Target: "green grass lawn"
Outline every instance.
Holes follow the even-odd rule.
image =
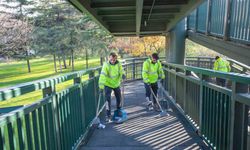
[[[30,61],[31,63],[31,73],[27,73],[27,66],[26,61],[21,61],[8,63],[0,63],[0,88],[10,86],[16,85],[22,83],[30,82],[36,80],[50,77],[71,72],[71,67],[62,70],[62,73],[58,70],[58,73],[55,73],[54,68],[53,60],[49,58],[42,58],[38,59],[34,59]],[[15,106],[20,105],[25,105],[33,103],[33,102],[42,98],[42,91],[40,90],[27,94],[1,102],[0,103],[0,108],[3,107]],[[84,70],[86,65],[84,59],[79,59],[75,60],[75,71]],[[56,91],[60,91],[73,84],[72,80],[56,85]],[[89,60],[89,67],[92,67],[99,66],[100,62],[99,63],[99,58],[93,58]]]

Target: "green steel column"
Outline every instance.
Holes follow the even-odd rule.
[[[169,42],[170,46],[168,51],[167,54],[167,62],[180,64],[184,64],[185,48],[185,38],[186,34],[185,25],[185,20],[182,20],[170,31],[169,36],[170,37]]]

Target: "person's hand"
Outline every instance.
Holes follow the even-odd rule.
[[[126,75],[123,74],[122,77],[123,81],[124,80],[126,79]]]
[[[99,93],[102,94],[103,93],[103,89],[99,89]]]

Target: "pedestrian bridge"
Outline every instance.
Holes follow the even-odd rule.
[[[172,111],[169,112],[170,116],[158,118],[156,112],[147,112],[143,105],[144,97],[144,91],[141,80],[142,60],[134,60],[125,62],[124,66],[127,77],[125,87],[125,108],[128,113],[129,119],[123,124],[107,124],[106,129],[95,130],[92,122],[96,115],[102,116],[102,112],[104,108],[104,101],[102,96],[100,105],[98,108],[98,85],[97,83],[100,71],[100,67],[72,73],[61,76],[55,77],[4,89],[0,91],[0,101],[7,100],[13,97],[17,97],[38,90],[42,90],[44,98],[31,105],[26,106],[4,115],[0,119],[0,149],[97,149],[101,147],[104,149],[115,149],[119,147],[123,149],[217,149],[227,149],[240,146],[241,149],[249,148],[249,129],[248,115],[250,102],[249,89],[250,78],[248,75],[233,73],[223,73],[201,68],[179,65],[163,62],[163,65],[166,76],[163,85],[166,91],[164,93]],[[230,88],[220,87],[210,82],[210,79],[215,77],[226,78],[231,84]],[[72,80],[73,85],[62,91],[55,91],[56,84]],[[166,102],[162,101],[163,107]]]
[[[141,79],[142,61],[134,59],[123,64],[126,72],[126,96],[125,107],[129,114],[129,120],[123,124],[118,125],[108,124],[105,130],[95,130],[92,122],[96,115],[101,116],[104,106],[103,94],[100,104],[98,102],[98,80],[101,67],[86,70],[7,88],[0,91],[0,101],[8,100],[35,91],[41,90],[44,98],[31,105],[25,106],[0,117],[0,149],[49,149],[53,150],[70,149],[99,149],[114,149],[118,147],[122,149],[202,149],[237,150],[250,149],[249,126],[249,114],[250,98],[249,89],[250,79],[249,75],[236,73],[225,73],[184,65],[185,47],[185,38],[190,39],[247,65],[250,64],[250,30],[249,0],[139,0],[128,0],[124,1],[118,0],[69,0],[76,8],[92,17],[104,30],[116,36],[145,36],[158,35],[169,36],[169,48],[166,48],[166,62],[162,62],[166,77],[163,85],[165,90],[164,94],[172,109],[169,117],[155,118],[156,112],[147,112],[142,104],[143,96],[140,79]],[[227,79],[228,83],[227,87],[220,87],[213,83],[213,78],[222,78]],[[72,86],[57,92],[56,85],[67,81],[72,81]],[[239,72],[244,73],[249,72],[249,67],[242,67]],[[188,16],[187,22],[182,19]],[[167,102],[162,101],[163,105]]]

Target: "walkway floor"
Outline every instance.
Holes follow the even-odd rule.
[[[122,124],[116,124],[112,123],[106,124],[106,129],[96,129],[87,144],[78,148],[81,150],[117,150],[115,149],[124,150],[129,150],[133,149],[137,150],[164,149],[187,150],[210,149],[202,140],[191,128],[184,120],[183,122],[181,118],[177,113],[173,111],[169,112],[170,116],[160,117],[158,115],[159,113],[152,111],[148,111],[142,103],[145,101],[144,94],[144,87],[142,81],[136,81],[138,82],[127,83],[125,86],[125,108],[128,114],[128,120]],[[115,100],[112,100],[113,104],[113,108],[115,105]]]

